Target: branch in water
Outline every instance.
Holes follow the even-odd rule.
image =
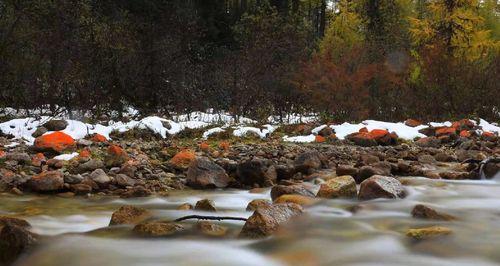
[[[191,215],[183,217],[174,220],[174,222],[178,222],[191,219],[208,220],[215,220],[219,221],[224,220],[230,220],[247,221],[247,218],[237,217],[218,216],[208,216],[194,215]]]

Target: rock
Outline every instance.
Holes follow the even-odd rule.
[[[107,155],[105,159],[105,165],[109,167],[119,167],[126,162],[129,158],[127,153],[120,147],[116,145],[110,145],[107,150]]]
[[[92,186],[91,186],[87,184],[75,184],[70,186],[71,190],[77,195],[85,195],[92,192],[93,189]]]
[[[152,237],[165,237],[174,235],[181,232],[185,230],[183,226],[179,224],[168,222],[158,221],[149,222],[141,223],[137,225],[133,229],[133,231],[143,236]]]
[[[199,221],[195,226],[195,230],[206,236],[215,237],[222,237],[226,235],[228,231],[228,228],[226,227],[215,224],[213,222],[207,221]]]
[[[440,162],[451,162],[456,161],[456,158],[453,156],[444,152],[440,152],[434,155],[435,160],[439,161]]]
[[[195,210],[208,211],[213,212],[217,211],[215,205],[215,204],[212,200],[204,199],[198,201],[195,206]]]
[[[103,143],[107,142],[107,138],[104,136],[100,134],[97,133],[92,136],[91,141],[92,141],[96,143]]]
[[[382,167],[370,166],[364,166],[360,168],[358,173],[355,177],[356,183],[360,183],[374,175],[383,175],[383,176],[392,174],[391,173],[390,165],[389,167],[382,165],[378,165]]]
[[[70,174],[66,174],[68,175],[64,175],[64,182],[70,184],[78,184],[82,182],[83,181],[83,177],[79,174],[74,175]]]
[[[170,161],[171,164],[175,167],[179,169],[184,169],[186,168],[195,160],[196,156],[193,151],[189,150],[183,150],[175,155]]]
[[[311,151],[313,152],[308,152],[302,153],[298,155],[294,162],[294,164],[296,171],[304,173],[308,173],[312,170],[315,170],[321,168],[325,159],[320,153],[316,151]]]
[[[306,196],[294,194],[284,194],[286,195],[282,195],[275,200],[274,202],[275,204],[286,203],[294,203],[303,206],[307,206],[312,205],[318,201],[314,198]]]
[[[17,225],[17,222],[8,222],[0,226],[0,265],[9,265],[17,259],[17,257],[24,253],[35,245],[38,241],[38,236],[26,230],[26,226],[22,225]]]
[[[282,185],[277,185],[272,188],[270,193],[273,201],[283,195],[289,195],[293,194],[296,195],[300,195],[310,197],[314,197],[315,195],[314,193],[309,190],[304,186],[300,184],[297,184],[293,185],[288,185],[290,186]]]
[[[91,172],[97,169],[105,168],[104,167],[104,163],[100,160],[99,160],[92,159],[84,163],[78,165],[77,169],[76,167],[76,172],[82,174],[87,172]]]
[[[134,225],[146,220],[152,217],[152,214],[146,209],[128,205],[120,207],[117,211],[115,211],[112,215],[109,226],[116,225],[120,225],[127,224]]]
[[[114,180],[115,182],[118,186],[123,187],[133,186],[137,183],[136,180],[131,178],[126,175],[122,174],[119,174],[115,176]]]
[[[453,216],[448,214],[440,213],[433,209],[424,205],[420,204],[417,204],[413,209],[411,213],[414,218],[425,219],[437,220],[441,220],[448,221],[455,220],[457,219]]]
[[[406,232],[406,236],[407,236],[414,239],[415,240],[422,240],[426,239],[433,238],[440,236],[448,235],[452,233],[452,230],[446,227],[440,226],[433,226],[429,227],[414,229],[410,229]]]
[[[359,133],[354,133],[347,136],[346,135],[346,139],[352,142],[356,145],[364,147],[370,147],[379,145],[377,143],[377,142],[369,133],[365,132],[357,132]]]
[[[485,163],[482,169],[483,172],[486,178],[490,179],[496,176],[496,174],[500,172],[500,162],[489,162]]]
[[[47,151],[59,153],[64,152],[62,151],[72,150],[76,148],[76,143],[74,139],[70,136],[62,132],[55,132],[53,133],[47,134],[39,137],[35,139],[34,146],[36,150],[41,151]]]
[[[248,204],[246,208],[247,211],[254,211],[259,208],[264,207],[266,207],[272,205],[272,202],[268,200],[264,199],[255,199],[248,203]]]
[[[356,176],[358,173],[358,169],[350,165],[338,165],[336,169],[336,172],[337,176],[345,176],[343,175]]]
[[[31,164],[32,159],[31,158],[29,154],[25,153],[7,153],[5,157],[6,160],[13,160],[19,162],[17,163],[26,164]]]
[[[134,177],[137,170],[137,167],[131,163],[127,162],[124,164],[123,164],[119,171],[120,174],[123,174],[133,178]]]
[[[327,137],[328,137],[335,133],[334,132],[332,128],[328,126],[327,126],[323,128],[318,132],[318,135],[326,138]]]
[[[143,186],[135,186],[127,190],[119,196],[122,198],[128,198],[145,197],[149,196],[153,193],[151,191]]]
[[[363,181],[360,186],[360,190],[358,196],[359,200],[367,200],[379,198],[401,198],[405,196],[405,191],[401,183],[396,179],[391,177],[385,176],[375,175]]]
[[[440,128],[436,128],[435,135],[438,137],[445,135],[449,136],[452,135],[456,135],[456,129],[452,127],[438,127]]]
[[[113,180],[101,169],[95,169],[90,175],[90,179],[96,183],[101,187],[105,187]]]
[[[53,119],[55,120],[51,120],[42,125],[42,127],[44,127],[49,131],[59,131],[63,130],[68,126],[68,122],[64,120],[59,120]]]
[[[403,123],[406,125],[410,127],[416,127],[422,125],[422,122],[414,119],[408,119]]]
[[[317,197],[326,198],[353,198],[357,196],[357,190],[356,183],[355,179],[351,176],[340,176],[335,178],[334,178],[327,181],[323,184],[321,184],[320,188],[317,194]]]
[[[422,147],[432,147],[436,148],[440,146],[441,141],[437,138],[433,136],[429,137],[427,137],[421,138],[416,141],[415,142],[416,145]]]
[[[178,207],[177,206],[177,210],[192,210],[193,208],[193,206],[192,205],[188,203],[185,203],[183,204]]]
[[[60,190],[64,188],[64,182],[63,173],[59,171],[45,171],[38,175],[32,177],[29,181],[29,185],[32,190],[38,192],[51,192]]]
[[[187,185],[197,188],[224,188],[228,186],[232,180],[226,173],[224,169],[207,158],[205,157],[199,157],[194,160],[190,165],[187,172]]]
[[[256,238],[268,236],[275,232],[280,226],[288,221],[293,217],[299,215],[303,213],[303,209],[300,205],[292,203],[287,203],[285,204],[274,204],[270,206],[266,207],[258,208],[248,219],[242,229],[240,233],[240,237],[251,238]]]
[[[445,172],[440,172],[439,175],[442,179],[455,180],[460,180],[471,179],[475,179],[473,178],[474,176],[470,174],[472,173],[466,172],[448,171],[443,171]]]
[[[277,177],[277,181],[286,180],[292,179],[295,173],[295,169],[293,166],[285,165],[277,165],[275,166]]]
[[[431,155],[427,154],[423,154],[423,155],[418,156],[418,160],[420,163],[427,164],[434,164],[436,163],[436,159]]]
[[[262,187],[272,186],[277,180],[277,176],[276,169],[272,166],[268,166],[268,162],[262,159],[254,158],[255,159],[245,161],[239,164],[238,164],[236,173],[238,181],[246,185],[251,185],[251,186],[256,184]]]
[[[2,227],[9,224],[11,225],[15,225],[24,228],[29,228],[31,225],[25,220],[12,217],[2,216],[0,216],[0,231]]]
[[[38,127],[35,131],[34,133],[33,131],[32,137],[36,138],[39,137],[48,132],[48,129],[42,126]]]

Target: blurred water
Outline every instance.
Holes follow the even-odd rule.
[[[408,197],[402,200],[377,200],[365,202],[354,200],[324,200],[313,206],[307,208],[305,215],[295,220],[271,238],[256,241],[240,240],[233,238],[222,240],[188,237],[148,240],[135,238],[129,235],[96,232],[84,234],[73,234],[90,231],[107,226],[112,212],[125,204],[137,205],[151,210],[155,216],[166,219],[173,219],[200,212],[175,210],[179,205],[186,202],[193,204],[200,199],[206,198],[214,200],[220,215],[247,217],[252,214],[244,209],[251,200],[261,198],[269,199],[269,190],[259,193],[249,193],[245,191],[190,191],[173,193],[169,197],[133,199],[127,200],[115,198],[65,199],[48,196],[15,197],[6,195],[1,196],[0,213],[14,215],[28,220],[33,226],[33,231],[50,237],[38,248],[18,261],[17,265],[171,265],[420,265],[500,265],[500,183],[489,181],[440,181],[418,178],[404,178],[404,182],[409,193]],[[406,229],[433,225],[448,226],[454,233],[449,236],[418,242],[410,241],[405,235]],[[422,203],[458,217],[458,221],[446,222],[418,220],[411,217],[410,212],[415,205]],[[237,221],[223,221],[223,225],[228,226],[235,235],[244,223]]]

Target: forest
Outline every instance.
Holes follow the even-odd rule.
[[[115,113],[119,116],[129,107],[134,107],[144,115],[156,114],[167,115],[212,109],[259,119],[272,115],[283,116],[290,113],[318,113],[326,121],[352,121],[370,118],[394,121],[410,117],[420,119],[453,119],[474,116],[499,122],[500,46],[500,3],[495,0],[204,0],[4,0],[0,4],[0,107],[27,109],[41,108],[90,111],[93,117],[97,118]]]

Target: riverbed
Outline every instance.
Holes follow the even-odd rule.
[[[107,229],[112,212],[124,205],[135,205],[152,211],[156,217],[171,220],[191,214],[215,214],[189,210],[176,210],[183,203],[195,204],[198,200],[207,198],[213,200],[221,216],[249,217],[252,213],[245,210],[248,203],[254,199],[270,199],[269,189],[254,193],[238,190],[193,191],[171,192],[169,196],[128,199],[95,196],[88,198],[81,197],[65,198],[54,196],[16,196],[5,194],[0,196],[0,215],[9,215],[25,219],[32,224],[31,231],[46,237],[36,249],[20,258],[15,265],[29,266],[62,265],[68,266],[91,265],[285,265],[483,265],[500,265],[500,182],[486,180],[470,181],[448,181],[419,178],[401,178],[409,195],[405,199],[364,201],[336,199],[324,200],[306,208],[306,214],[296,219],[272,237],[260,240],[244,240],[236,237],[244,222],[238,221],[217,222],[230,229],[229,237],[222,239],[206,238],[190,236],[160,239],[138,238],[128,233],[128,228]],[[420,241],[410,240],[405,234],[407,229],[433,225],[447,226],[454,231],[451,235]],[[446,222],[414,219],[411,215],[412,208],[418,204],[424,204],[455,216],[459,220]]]

